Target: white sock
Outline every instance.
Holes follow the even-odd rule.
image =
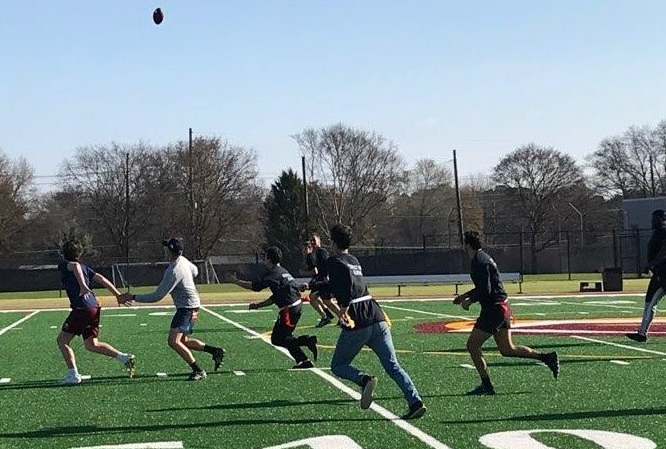
[[[125,353],[119,353],[115,358],[122,363],[126,363],[127,362],[129,358],[129,354]]]

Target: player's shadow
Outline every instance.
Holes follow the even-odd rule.
[[[309,401],[274,400],[259,402],[237,403],[229,403],[201,406],[179,407],[173,407],[157,409],[147,409],[146,412],[153,412],[157,413],[164,412],[173,412],[191,410],[225,410],[248,409],[275,408],[314,405],[346,405],[358,402],[350,398],[346,399],[333,399]]]
[[[462,420],[440,421],[444,424],[475,424],[501,422],[526,422],[547,421],[570,420],[584,420],[598,418],[608,418],[617,417],[622,418],[630,416],[645,416],[666,415],[666,407],[654,407],[650,408],[643,408],[612,410],[603,410],[555,413],[520,416],[516,416],[505,418],[485,418]]]
[[[177,381],[182,383],[189,373],[179,373],[177,374],[171,374],[165,378],[158,378],[154,375],[138,375],[131,379],[126,376],[107,376],[95,377],[90,380],[85,380],[79,384],[73,385],[63,385],[60,380],[48,380],[32,381],[8,384],[0,385],[0,391],[17,390],[48,389],[87,388],[87,387],[103,385],[125,385],[129,384]],[[210,374],[221,374],[219,372]]]
[[[344,424],[351,422],[364,422],[368,423],[382,421],[386,419],[376,414],[368,414],[362,418],[343,417],[337,418],[326,417],[316,418],[277,418],[233,419],[209,422],[189,423],[179,422],[164,424],[144,424],[121,426],[108,426],[108,427],[92,425],[54,427],[31,431],[7,432],[0,433],[0,439],[44,439],[48,441],[60,437],[98,435],[102,434],[107,435],[115,434],[124,435],[131,433],[177,431],[191,429],[213,429],[221,427],[229,427],[267,425],[278,425],[282,426],[318,424],[337,422]]]

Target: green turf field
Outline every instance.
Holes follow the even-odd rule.
[[[634,329],[642,310],[642,296],[588,296],[567,298],[512,298],[513,310],[516,317],[514,341],[545,351],[558,350],[563,368],[560,379],[554,380],[546,367],[532,361],[501,358],[490,341],[486,352],[497,395],[490,397],[468,397],[463,394],[477,385],[477,376],[465,351],[466,327],[479,309],[466,312],[447,301],[403,300],[382,303],[393,322],[394,342],[403,366],[410,372],[429,410],[423,419],[406,422],[396,418],[407,410],[399,390],[382,370],[372,352],[362,351],[355,363],[379,377],[376,402],[370,410],[360,410],[356,386],[337,380],[328,369],[338,330],[332,326],[315,330],[316,316],[308,306],[296,334],[316,333],[320,343],[319,370],[291,371],[292,360],[264,341],[276,315],[274,307],[250,312],[242,306],[205,306],[194,336],[226,348],[228,357],[220,372],[214,374],[208,354],[196,353],[210,377],[202,382],[186,382],[187,367],[165,343],[172,308],[104,308],[101,339],[138,356],[138,376],[127,379],[119,362],[86,352],[79,338],[74,343],[80,372],[92,378],[72,388],[58,385],[66,370],[54,340],[67,311],[14,312],[0,313],[0,448],[260,448],[372,449],[379,448],[616,449],[644,449],[666,446],[666,398],[663,379],[666,368],[666,341],[655,323],[655,335],[645,344],[634,343],[623,337],[626,328]],[[422,333],[414,327],[444,322],[463,331],[452,333]],[[552,327],[534,327],[546,320]],[[599,318],[615,319],[601,325]]]

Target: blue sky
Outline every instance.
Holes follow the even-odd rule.
[[[173,0],[157,2],[138,0],[25,0],[4,3],[0,20],[1,64],[0,75],[0,149],[12,158],[23,155],[36,170],[41,185],[48,186],[63,160],[72,156],[77,147],[91,144],[148,142],[157,145],[186,139],[190,125],[197,134],[216,135],[257,151],[260,174],[268,183],[288,167],[300,169],[299,154],[291,136],[309,127],[322,127],[339,122],[380,133],[397,144],[409,165],[426,156],[445,163],[457,148],[461,175],[488,173],[504,154],[529,141],[552,146],[582,161],[603,138],[622,132],[632,125],[653,125],[666,118],[666,25],[666,2],[659,0],[456,1],[440,0]],[[154,26],[150,14],[159,5],[167,15],[162,25]]]

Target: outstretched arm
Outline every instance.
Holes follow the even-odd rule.
[[[227,275],[227,279],[232,283],[240,287],[248,290],[252,290],[252,282],[250,281],[241,280],[236,277],[235,273]]]
[[[95,281],[102,285],[117,298],[121,295],[121,292],[106,278],[102,275],[98,273],[97,272],[93,278],[94,282]]]

